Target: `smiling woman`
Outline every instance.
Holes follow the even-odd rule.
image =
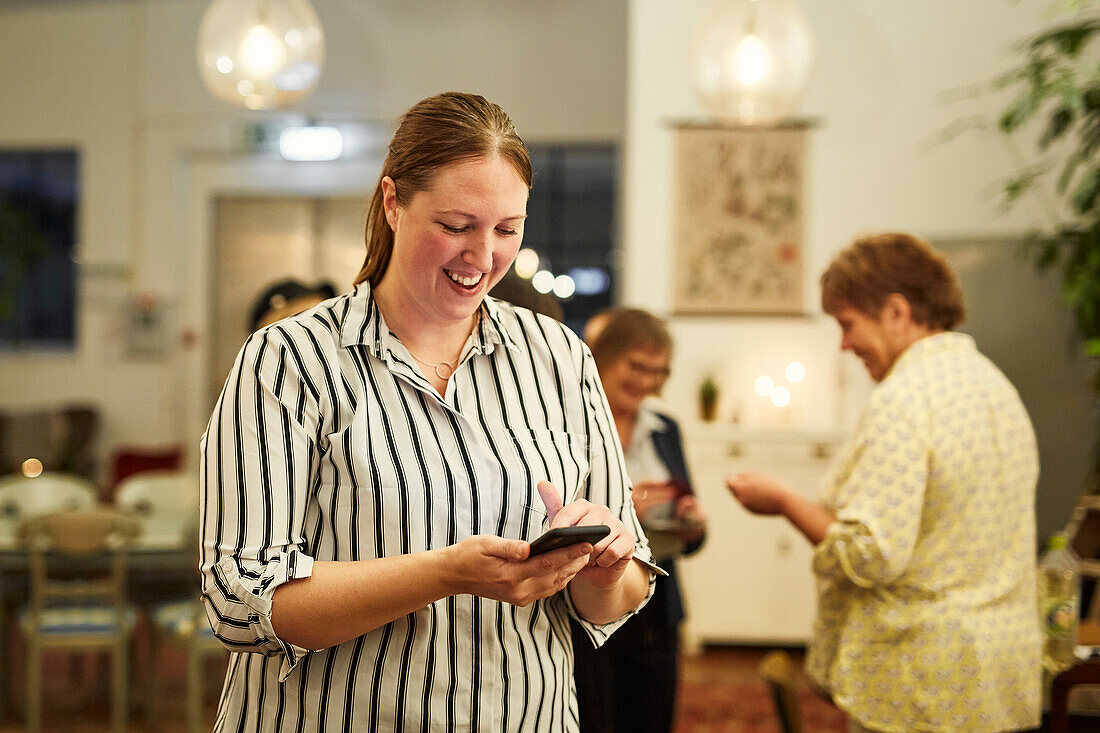
[[[627,493],[628,480],[594,362],[575,334],[556,321],[485,296],[510,268],[522,240],[531,170],[526,149],[503,110],[476,95],[449,93],[423,100],[407,112],[398,126],[368,211],[366,261],[352,291],[254,332],[241,350],[203,439],[203,592],[215,633],[233,654],[216,730],[269,731],[295,720],[303,730],[440,729],[486,731],[576,731],[569,619],[577,622],[588,645],[601,645],[652,593],[653,578],[640,562],[652,559]],[[548,528],[605,524],[611,532],[595,543],[579,542],[530,558],[530,541],[544,532]]]
[[[430,188],[412,195],[407,206],[399,205],[396,184],[388,175],[381,180],[385,218],[395,237],[389,266],[374,291],[375,299],[387,316],[387,324],[420,364],[456,363],[485,295],[506,273],[518,252],[526,209],[528,185],[510,162],[498,156],[457,162],[441,170]],[[440,392],[447,382],[435,374],[426,374]]]

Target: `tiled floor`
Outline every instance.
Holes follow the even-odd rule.
[[[701,655],[686,657],[683,663],[679,721],[675,733],[775,733],[778,729],[768,693],[755,670],[766,649],[739,647],[707,648]],[[47,671],[44,728],[45,733],[104,733],[109,730],[106,685],[107,672],[94,659],[81,661],[72,669],[63,658],[49,664]],[[161,655],[160,726],[152,727],[143,717],[142,696],[148,689],[147,675],[137,675],[129,733],[183,733],[185,729],[183,657],[177,649],[163,649]],[[808,694],[802,700],[807,733],[842,732],[845,728],[843,715],[830,706]],[[224,668],[216,669],[213,663],[207,671],[206,727],[213,722],[215,700]],[[8,705],[0,727],[0,733],[22,731],[22,700],[17,698],[14,705]],[[13,671],[15,694],[20,697],[21,671]]]

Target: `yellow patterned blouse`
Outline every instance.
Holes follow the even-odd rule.
[[[945,332],[921,339],[905,351],[873,394],[855,435],[831,471],[821,501],[838,516],[814,554],[813,565],[818,584],[818,615],[807,670],[852,718],[869,729],[885,731],[1004,731],[1037,726],[1040,715],[1040,646],[1036,596],[1034,503],[1038,461],[1033,428],[1015,389],[964,333]]]

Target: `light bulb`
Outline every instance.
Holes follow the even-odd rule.
[[[337,127],[313,125],[315,126],[287,127],[281,132],[279,140],[279,150],[282,157],[287,160],[302,161],[329,161],[339,159],[343,152],[343,135]]]
[[[285,53],[279,39],[270,28],[262,24],[258,24],[251,27],[246,33],[240,53],[240,57],[243,63],[245,71],[251,74],[263,77],[269,77],[284,63]]]
[[[324,59],[324,34],[315,11],[307,0],[213,0],[203,17],[197,43],[198,61],[204,82],[216,98],[251,109],[268,109],[286,107],[303,98],[317,85]]]
[[[550,271],[544,270],[539,270],[532,278],[532,285],[539,293],[548,294],[553,290],[556,278]]]
[[[573,295],[576,289],[574,280],[568,275],[560,275],[555,278],[552,290],[555,296],[561,299],[568,299]]]
[[[809,26],[803,13],[792,0],[718,0],[701,17],[695,30],[693,45],[694,88],[700,101],[719,120],[750,124],[764,124],[776,122],[793,113],[806,86],[812,57],[812,44]]]
[[[740,81],[747,86],[757,86],[766,78],[770,69],[770,54],[758,36],[754,35],[748,35],[743,38],[737,47],[736,60],[737,76]]]
[[[528,248],[523,248],[517,254],[514,264],[515,271],[518,276],[525,279],[529,279],[538,271],[539,263],[539,256],[535,250]]]

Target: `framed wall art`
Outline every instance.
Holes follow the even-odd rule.
[[[772,127],[680,125],[676,127],[676,194],[673,308],[677,314],[723,315],[744,314],[803,314],[803,228],[805,145],[809,123]]]

